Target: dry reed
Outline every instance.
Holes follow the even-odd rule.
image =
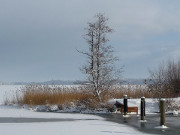
[[[52,87],[45,85],[27,85],[20,90],[22,91],[17,91],[13,99],[9,100],[10,99],[6,99],[3,103],[8,104],[10,103],[22,105],[26,104],[31,106],[36,105],[44,105],[48,104],[50,105],[55,104],[59,106],[59,107],[63,105],[63,104],[67,104],[71,102],[75,103],[76,105],[81,104],[82,106],[82,104],[89,108],[95,108],[100,104],[97,99],[92,92],[87,90],[83,87]],[[147,98],[156,98],[154,93],[153,92],[149,92],[145,86],[137,85],[133,86],[129,85],[130,86],[114,86],[112,87],[102,95],[103,102],[110,100],[108,99],[117,98],[123,98],[123,95],[128,95],[129,98],[139,98],[143,96]]]
[[[52,87],[45,85],[28,85],[23,88],[22,89],[19,94],[17,93],[11,101],[7,99],[5,100],[5,104],[12,103],[16,103],[20,105],[22,105],[26,104],[31,106],[36,105],[45,105],[49,104],[50,105],[55,104],[59,106],[64,105],[62,104],[67,104],[71,102],[78,104],[79,103],[80,105],[80,103],[92,108],[96,106],[94,105],[98,102],[92,92],[89,92],[79,87],[78,88],[74,87],[69,87],[71,88],[65,87]]]

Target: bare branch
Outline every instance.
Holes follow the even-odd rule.
[[[90,85],[94,91],[94,94],[101,100],[103,95],[103,91],[108,90],[108,89],[118,77],[114,76],[116,72],[116,76],[118,74],[113,66],[113,64],[118,60],[117,57],[112,56],[114,51],[113,52],[112,46],[108,45],[106,45],[109,40],[106,35],[110,33],[113,31],[107,24],[108,20],[103,14],[99,13],[95,15],[96,21],[94,22],[88,23],[88,27],[85,30],[88,32],[83,36],[86,41],[89,48],[89,52],[78,51],[77,49],[78,52],[87,56],[88,56],[88,61],[86,65],[82,68],[83,74],[84,72],[87,76],[87,80],[88,80]]]

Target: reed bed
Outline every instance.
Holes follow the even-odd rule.
[[[66,104],[72,103],[79,104],[83,104],[89,107],[94,107],[97,102],[97,100],[93,94],[93,93],[83,89],[82,87],[56,87],[58,86],[53,87],[46,85],[28,85],[24,87],[21,90],[16,92],[13,99],[7,99],[5,100],[5,104],[11,104],[28,105],[32,106],[37,105],[51,105],[55,104],[59,106]]]
[[[5,104],[10,104],[28,105],[32,106],[37,105],[44,105],[48,104],[51,105],[55,104],[59,106],[59,107],[65,104],[73,103],[77,105],[76,106],[80,105],[84,105],[89,108],[95,108],[100,104],[104,103],[110,99],[124,98],[123,97],[123,95],[128,95],[128,98],[139,98],[143,96],[147,98],[157,98],[156,93],[150,92],[144,85],[114,86],[110,88],[110,89],[103,93],[102,98],[102,102],[100,103],[91,90],[88,90],[84,87],[60,87],[56,86],[40,85],[26,85],[28,86],[24,86],[21,90],[16,92],[13,99],[7,99],[5,100]],[[168,94],[165,95],[168,96]]]

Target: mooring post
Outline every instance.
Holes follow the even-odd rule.
[[[29,100],[30,106],[32,109],[32,100]]]
[[[143,120],[144,122],[145,118],[145,97],[141,97],[141,120]]]
[[[165,126],[165,99],[161,99],[160,102],[160,126]]]
[[[127,95],[124,95],[124,115],[127,115],[128,110],[127,99]]]
[[[146,108],[145,96],[144,99],[144,116],[146,116],[145,110]]]

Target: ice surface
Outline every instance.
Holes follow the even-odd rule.
[[[13,95],[10,95],[22,86],[0,86],[0,99],[1,103],[0,108],[0,117],[4,117],[29,118],[56,118],[71,119],[75,119],[75,121],[69,121],[51,122],[47,122],[25,123],[0,123],[0,134],[5,135],[59,135],[111,135],[134,135],[132,134],[144,135],[145,133],[140,132],[133,128],[126,125],[114,123],[113,122],[105,121],[105,119],[98,116],[91,115],[85,114],[80,114],[60,113],[40,112],[36,112],[33,110],[29,109],[24,106],[24,108],[20,107],[16,105],[10,106],[6,106],[2,105],[4,98],[5,93],[8,93],[8,97]],[[55,108],[56,110],[56,106],[52,106]]]

